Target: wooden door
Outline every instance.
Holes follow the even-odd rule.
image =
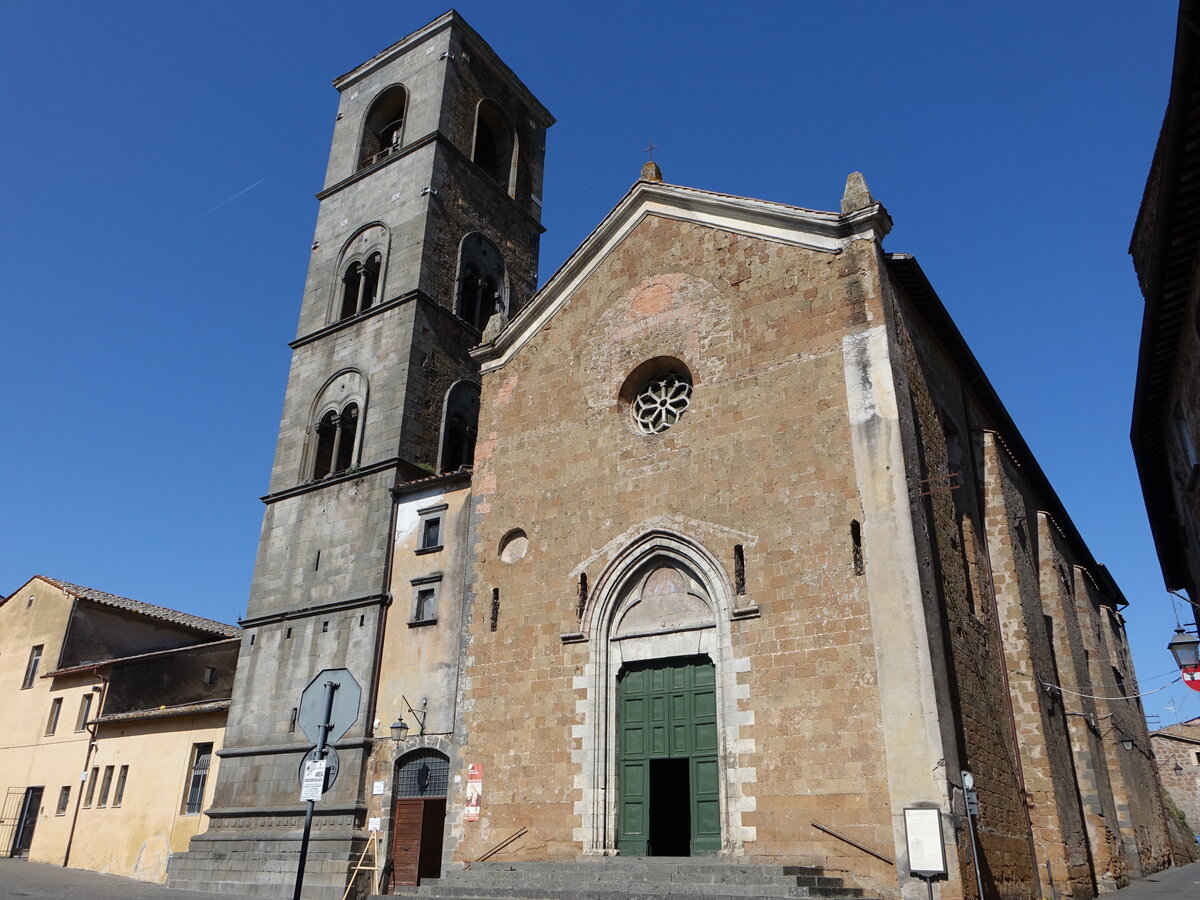
[[[419,881],[422,837],[424,826],[425,800],[419,799],[406,799],[398,798],[395,802],[392,819],[392,851],[393,883],[397,885],[417,885]]]
[[[418,885],[421,878],[435,878],[440,875],[442,843],[447,798],[398,798],[395,802],[392,821],[392,854],[393,884],[398,885]]]

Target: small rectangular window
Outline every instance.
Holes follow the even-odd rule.
[[[92,694],[89,690],[81,699],[74,731],[81,732],[85,730],[90,715],[90,711],[92,700]]]
[[[48,718],[45,733],[47,735],[53,735],[56,730],[60,715],[63,701],[61,697],[53,698]]]
[[[37,676],[44,645],[35,645],[31,650],[22,684],[22,689],[28,689],[32,687]]]
[[[435,624],[437,620],[437,607],[440,583],[442,577],[440,573],[435,575],[412,580],[414,592],[412,615],[408,626]]]
[[[122,765],[118,774],[112,806],[114,807],[121,807],[126,786],[129,765]]]
[[[445,503],[434,507],[418,510],[419,521],[418,544],[417,553],[429,553],[443,549],[444,514],[448,507]]]
[[[71,789],[69,785],[61,787],[55,814],[59,816],[65,815],[69,804],[70,794]]]
[[[93,767],[90,772],[83,803],[84,808],[89,808],[93,805],[93,801],[99,776],[99,767]]]
[[[183,806],[183,815],[197,815],[201,812],[203,807],[205,787],[213,749],[213,743],[200,743],[193,746],[186,793]]]
[[[101,783],[100,794],[97,804],[98,807],[104,807],[107,805],[114,774],[114,766],[110,765],[105,767],[103,778]]]
[[[205,667],[204,684],[209,685],[215,685],[217,682],[217,667]]]

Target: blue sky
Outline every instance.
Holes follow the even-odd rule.
[[[896,222],[886,249],[916,254],[1098,558],[1109,566],[1132,604],[1126,612],[1143,690],[1158,688],[1176,674],[1165,646],[1175,622],[1151,543],[1128,437],[1142,303],[1126,250],[1168,93],[1175,18],[1174,2],[842,3],[611,2],[592,4],[463,1],[458,8],[559,119],[548,138],[541,276],[544,281],[635,181],[649,140],[669,182],[823,209],[836,209],[847,172],[861,170]],[[245,607],[285,381],[336,103],[330,81],[446,9],[422,0],[354,8],[341,3],[9,3],[0,37],[0,94],[6,114],[4,217],[0,217],[6,357],[0,593],[40,573],[231,622]],[[1200,714],[1200,697],[1178,683],[1143,700],[1164,721]]]

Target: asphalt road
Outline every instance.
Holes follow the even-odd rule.
[[[234,900],[252,900],[248,896],[194,892],[170,889],[162,885],[142,882],[131,879],[17,859],[0,858],[0,900],[12,898],[35,898],[39,900],[62,900],[67,897],[82,900],[214,900],[220,896]]]

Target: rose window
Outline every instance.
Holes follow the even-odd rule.
[[[693,386],[687,375],[680,373],[666,373],[655,376],[644,384],[630,404],[634,423],[638,430],[646,434],[658,434],[675,425],[689,405]]]

